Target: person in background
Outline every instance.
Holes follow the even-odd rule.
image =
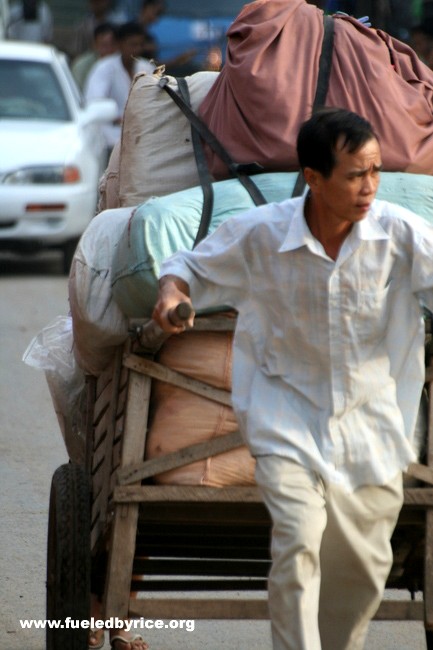
[[[409,43],[410,45],[422,62],[432,68],[433,62],[433,21],[424,21],[412,27],[410,34],[410,39]]]
[[[141,56],[154,61],[159,65],[163,65],[167,73],[176,76],[183,76],[191,73],[191,66],[184,68],[194,57],[197,53],[196,49],[190,49],[176,56],[169,59],[161,59],[159,49],[159,43],[151,28],[166,12],[166,5],[165,0],[119,0],[116,5],[117,8],[128,16],[128,20],[133,20],[140,23],[143,27],[145,39],[145,46]],[[216,60],[214,56],[213,66]]]
[[[112,0],[89,0],[89,9],[87,14],[83,20],[79,23],[75,29],[75,33],[74,56],[77,56],[92,49],[94,31],[97,26],[102,24],[109,23],[116,27],[127,22],[128,18],[124,12],[113,7]]]
[[[117,44],[116,40],[115,29],[113,25],[109,23],[102,23],[95,28],[94,32],[93,45],[92,49],[76,57],[72,63],[71,68],[72,73],[80,89],[84,90],[86,79],[91,69],[96,62],[104,57],[115,53],[117,49]]]
[[[376,199],[382,165],[380,144],[370,123],[356,114],[339,108],[321,109],[302,125],[297,138],[298,160],[309,190],[301,197],[261,206],[227,220],[192,251],[180,251],[162,263],[159,294],[152,317],[166,333],[183,333],[186,324],[171,322],[170,311],[183,301],[200,310],[225,305],[238,310],[233,351],[232,403],[240,429],[256,461],[256,481],[273,523],[268,597],[274,650],[362,650],[370,621],[379,607],[393,560],[391,539],[403,501],[402,473],[416,458],[413,446],[414,430],[425,378],[424,345],[425,341],[424,308],[433,310],[433,227],[421,217],[393,203]]]
[[[146,43],[143,53],[144,57],[155,60],[160,65],[164,65],[166,72],[175,76],[180,76],[184,75],[183,68],[198,52],[194,49],[190,49],[182,53],[175,57],[165,60],[160,59],[157,40],[151,31],[151,27],[163,16],[166,10],[165,0],[141,0],[141,6],[138,15],[138,21],[143,27],[145,35]]]
[[[418,18],[411,30],[410,37],[410,44],[420,59],[429,67],[433,69],[433,1],[424,1],[421,5],[417,18]]]
[[[53,37],[53,20],[51,11],[47,3],[42,0],[20,0],[22,1],[12,3],[9,12],[9,22],[6,31],[7,39],[33,42],[48,43],[52,43]]]
[[[142,26],[135,22],[129,22],[120,26],[116,31],[117,52],[103,58],[95,63],[90,72],[85,83],[84,94],[87,100],[110,98],[116,101],[118,108],[118,117],[115,123],[103,126],[103,130],[106,140],[108,155],[120,137],[121,131],[121,122],[128,97],[132,80],[137,73],[142,72],[152,74],[156,66],[147,59],[140,58],[145,45],[145,38]]]
[[[158,45],[156,39],[149,30],[149,27],[157,21],[165,12],[165,5],[164,0],[142,0],[138,14],[137,20],[143,27],[146,43],[145,48],[142,55],[150,59],[158,59]]]

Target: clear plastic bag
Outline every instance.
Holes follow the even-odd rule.
[[[24,353],[22,360],[28,365],[44,371],[61,431],[70,459],[83,465],[85,457],[85,436],[83,424],[83,420],[85,393],[85,375],[76,362],[73,352],[72,318],[68,316],[58,316],[42,329],[32,340]]]

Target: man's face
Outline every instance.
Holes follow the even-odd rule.
[[[355,152],[350,153],[338,143],[336,149],[336,164],[330,177],[326,178],[314,171],[314,181],[311,187],[315,199],[322,212],[331,224],[339,225],[358,222],[365,217],[377,192],[382,164],[379,144],[376,139],[371,139]]]
[[[116,43],[113,32],[108,31],[98,35],[95,39],[94,44],[94,48],[99,57],[102,58],[109,55],[114,53],[117,48]]]
[[[134,58],[140,57],[145,47],[145,40],[144,35],[136,34],[138,35],[132,35],[124,39],[119,43],[119,47],[122,57],[125,62],[129,61]]]

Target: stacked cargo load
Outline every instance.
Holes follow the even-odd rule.
[[[323,37],[323,14],[303,0],[268,0],[245,7],[229,31],[228,61],[222,72],[199,72],[182,80],[164,76],[161,70],[153,75],[137,75],[132,85],[124,116],[121,140],[115,148],[100,186],[99,213],[81,239],[71,269],[69,288],[76,360],[85,372],[97,376],[107,368],[117,348],[127,340],[129,318],[150,318],[157,293],[159,268],[163,260],[179,249],[191,249],[222,222],[261,203],[290,199],[300,179],[293,147],[299,122],[309,117],[313,106]],[[433,222],[433,182],[430,149],[431,100],[433,96],[433,76],[406,45],[398,45],[388,36],[347,17],[335,19],[332,63],[326,102],[360,111],[373,122],[381,142],[385,143],[386,171],[382,173],[377,198],[393,201]],[[164,382],[155,381],[145,456],[151,458],[235,431],[236,426],[231,407],[212,403]],[[206,333],[192,331],[165,341],[155,360],[188,377],[204,381],[230,394],[232,332]],[[223,455],[159,475],[157,482],[202,485],[251,485],[254,480],[254,462],[244,446]],[[403,98],[393,112],[415,106],[421,119],[413,127],[413,116],[406,116],[407,130],[398,127],[402,137],[412,134],[403,147],[396,147],[395,124],[382,118],[383,102],[388,103],[397,86]],[[261,47],[265,62],[276,37],[278,20],[288,38],[279,53],[297,47],[297,66],[284,65],[288,77],[280,85],[281,59],[272,66],[259,65]],[[351,61],[361,44],[369,51],[384,46],[388,55],[377,56],[361,74],[359,60]],[[372,74],[380,86],[380,98],[362,97],[357,91]],[[252,27],[259,11],[266,13],[254,46],[250,46]],[[299,59],[302,42],[308,41],[313,48]],[[302,17],[304,34],[300,39],[296,25]],[[236,76],[238,62],[243,75],[239,81]],[[348,77],[344,71],[349,64],[353,69]],[[222,306],[218,312],[231,319]],[[378,85],[373,85],[370,91],[378,93]]]

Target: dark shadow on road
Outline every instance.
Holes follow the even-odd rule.
[[[53,275],[58,276],[63,274],[62,264],[63,256],[62,252],[52,251],[33,254],[20,255],[4,252],[0,252],[0,278],[6,277],[29,276],[46,276]]]

